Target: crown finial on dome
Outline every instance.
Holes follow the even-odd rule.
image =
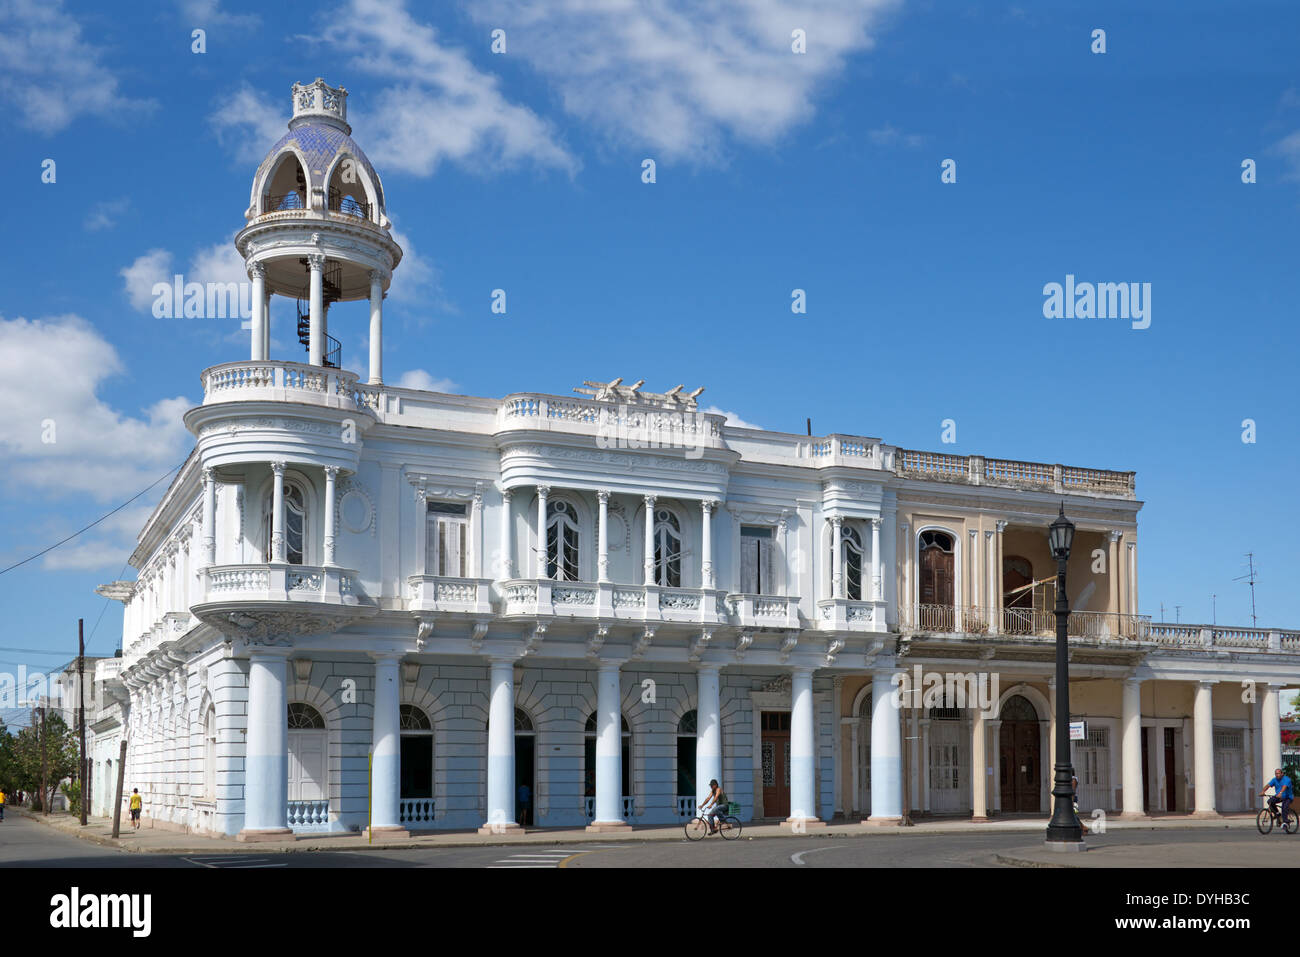
[[[348,91],[342,87],[335,88],[328,85],[321,77],[309,84],[295,83],[292,88],[293,106],[293,116],[289,123],[290,130],[305,123],[325,124],[336,127],[350,135],[351,127],[346,121]]]

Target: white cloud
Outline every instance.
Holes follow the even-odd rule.
[[[231,14],[221,9],[219,0],[179,0],[179,11],[190,27],[209,28],[213,25],[230,26],[240,28],[250,28],[260,23],[260,17],[255,14]]]
[[[142,312],[151,313],[155,297],[152,290],[156,283],[172,284],[175,273],[173,266],[174,256],[170,250],[155,248],[139,256],[129,265],[118,271],[124,280],[124,290],[133,307]],[[184,283],[233,283],[248,285],[249,279],[243,259],[234,245],[232,232],[230,237],[196,251],[191,260],[188,272],[183,274]]]
[[[91,208],[83,224],[84,228],[88,231],[98,231],[111,228],[116,225],[117,219],[130,207],[130,200],[124,197],[114,200],[97,202]]]
[[[873,47],[875,29],[898,0],[826,0],[811,7],[781,0],[664,0],[648,6],[633,0],[611,0],[596,5],[587,0],[476,0],[467,11],[481,26],[506,30],[509,55],[523,58],[556,87],[565,111],[600,128],[619,145],[653,150],[663,157],[701,162],[720,161],[728,138],[768,144],[814,115],[816,93],[842,71],[848,56]],[[792,31],[805,30],[807,53],[792,53]]]
[[[740,428],[762,430],[763,426],[748,422],[742,419],[734,413],[720,408],[716,406],[711,406],[699,411],[709,414],[725,416],[727,425]]]
[[[0,100],[8,101],[15,110],[22,125],[48,135],[64,129],[84,113],[116,119],[156,106],[155,101],[131,98],[123,94],[112,71],[101,60],[101,50],[84,41],[79,23],[63,9],[62,0],[0,0]]]
[[[884,147],[900,145],[910,148],[916,148],[924,144],[924,137],[918,134],[910,134],[904,133],[891,125],[887,123],[884,127],[869,131],[868,135],[875,145]]]
[[[162,282],[171,282],[173,274],[172,255],[167,249],[155,248],[138,257],[133,263],[119,271],[124,280],[125,292],[132,306],[139,311],[150,312],[154,298],[152,290],[155,283]]]
[[[220,143],[231,152],[237,162],[243,164],[259,164],[268,151],[287,131],[286,125],[290,109],[288,89],[284,90],[283,105],[278,107],[269,99],[246,83],[233,94],[222,99],[219,105],[209,116],[209,123]]]
[[[183,460],[192,440],[181,417],[194,403],[182,396],[157,400],[134,417],[111,407],[97,395],[104,381],[125,369],[117,352],[89,323],[74,314],[35,320],[0,318],[0,456],[6,463],[0,482],[39,491],[45,503],[60,497],[88,497],[98,502],[125,500]]]
[[[1269,154],[1281,156],[1288,169],[1283,175],[1283,180],[1294,181],[1300,180],[1300,131],[1295,131],[1269,148]]]
[[[133,504],[110,516],[86,533],[46,554],[41,561],[42,567],[51,571],[71,570],[90,571],[101,569],[118,572],[135,549],[138,534],[151,515],[156,502],[166,490],[168,481],[159,483],[148,495],[138,501],[148,504]],[[51,543],[65,537],[86,522],[69,523],[70,527],[60,534],[50,536]]]
[[[404,372],[395,383],[397,387],[424,391],[451,393],[456,393],[460,388],[458,384],[448,378],[436,378],[423,369],[415,369]]]
[[[465,52],[445,44],[433,27],[412,17],[402,2],[348,0],[324,17],[323,40],[334,56],[347,55],[349,68],[391,84],[369,95],[354,113],[359,140],[378,169],[429,177],[442,162],[454,162],[476,171],[532,165],[575,173],[580,164],[559,141],[552,125],[527,108],[507,100],[496,77],[475,67]],[[283,133],[290,108],[286,88],[282,108],[246,84],[224,101],[208,118],[219,140],[242,162],[257,162]]]

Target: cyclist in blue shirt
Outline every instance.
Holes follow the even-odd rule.
[[[1293,791],[1291,779],[1279,768],[1275,770],[1273,779],[1265,783],[1264,788],[1260,793],[1262,797],[1271,786],[1275,792],[1267,802],[1270,810],[1274,810],[1279,801],[1281,805],[1281,815],[1280,820],[1285,824],[1288,810],[1293,799]]]

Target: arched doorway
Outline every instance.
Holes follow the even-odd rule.
[[[325,722],[319,711],[310,705],[298,702],[289,703],[287,718],[289,823],[293,826],[323,825],[328,823],[327,773],[327,735]]]
[[[515,821],[525,827],[533,825],[533,809],[535,805],[535,753],[536,731],[530,718],[523,710],[515,708],[515,784],[516,798]]]
[[[432,724],[427,714],[421,709],[412,705],[405,704],[400,706],[400,784],[399,823],[409,826],[430,824],[434,819],[434,761],[433,754],[434,734]]]
[[[676,743],[677,767],[677,788],[676,792],[679,816],[686,817],[694,813],[698,802],[702,796],[696,789],[696,765],[698,718],[697,711],[693,709],[682,715],[678,725]]]
[[[1041,756],[1040,724],[1036,710],[1030,701],[1022,695],[1013,695],[1000,708],[999,759],[999,771],[1001,806],[1003,812],[1041,812],[1040,780]]]
[[[871,808],[871,720],[872,698],[865,695],[859,707],[857,718],[858,780],[858,797],[857,806],[863,817],[869,816]]]
[[[919,545],[919,625],[922,629],[947,632],[954,630],[956,624],[954,611],[955,593],[955,545],[953,537],[942,531],[928,530],[921,533]]]

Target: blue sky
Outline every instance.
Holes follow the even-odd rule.
[[[0,0],[0,173],[13,187],[6,196],[0,307],[0,567],[25,558],[117,506],[184,459],[191,444],[178,417],[200,399],[199,370],[248,355],[237,320],[154,319],[147,291],[158,278],[240,278],[233,246],[258,160],[285,128],[291,83],[320,77],[347,87],[353,132],[384,178],[389,213],[406,252],[386,309],[386,377],[485,396],[532,390],[567,394],[584,379],[645,378],[649,389],[707,386],[701,402],[772,430],[863,433],[906,447],[1138,471],[1142,612],[1207,622],[1251,623],[1244,553],[1256,553],[1260,625],[1300,628],[1294,547],[1296,451],[1294,276],[1300,189],[1300,9],[1288,4],[819,2],[813,5],[663,2],[652,19],[630,4],[596,20],[575,0],[380,5],[372,0],[264,5],[208,0],[142,5]],[[4,646],[74,648],[77,616],[99,624],[90,648],[109,653],[121,636],[121,607],[94,596],[93,585],[118,577],[140,525],[165,484],[71,544],[0,577]],[[1116,320],[1044,319],[1042,287],[1072,274],[1082,281],[1151,283],[1151,328]],[[365,305],[331,313],[347,366],[365,365]],[[302,358],[283,303],[273,318],[273,358]],[[45,659],[0,651],[0,668]],[[808,314],[791,314],[794,288],[807,290]],[[494,288],[507,290],[507,315],[490,312]],[[790,52],[792,29],[807,31],[807,54]],[[657,183],[641,183],[642,159],[656,160]],[[957,183],[940,183],[943,160],[957,161]],[[942,420],[957,421],[957,443],[941,443]],[[1258,183],[1241,183],[1244,158],[1256,160]],[[506,30],[506,53],[489,50],[494,28]],[[191,52],[193,29],[205,29],[206,53]],[[1090,52],[1096,28],[1106,30],[1106,53]],[[1256,421],[1257,442],[1242,443],[1245,418]],[[44,160],[55,160],[56,182],[42,183]],[[55,422],[56,442],[39,441],[46,420]]]

